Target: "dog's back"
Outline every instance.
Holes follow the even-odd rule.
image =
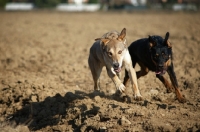
[[[155,70],[153,62],[151,60],[151,56],[149,54],[149,43],[148,38],[142,38],[144,39],[140,39],[136,41],[135,41],[132,43],[131,44],[128,48],[130,54],[132,59],[132,64],[134,68],[137,62],[141,62],[147,66],[147,68],[148,66],[150,70]]]
[[[116,31],[112,31],[110,32],[109,32],[103,35],[101,38],[113,39],[117,39],[119,37],[119,33]]]

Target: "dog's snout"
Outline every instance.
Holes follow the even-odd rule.
[[[114,68],[118,68],[119,67],[119,63],[114,63],[113,66]]]
[[[164,66],[163,64],[159,64],[158,67],[159,70],[161,70],[165,67]]]

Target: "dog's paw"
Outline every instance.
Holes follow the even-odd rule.
[[[184,96],[179,98],[178,97],[178,101],[181,103],[185,103],[187,101],[185,97]]]
[[[170,87],[166,89],[167,94],[168,93],[172,93],[174,89],[173,87]]]
[[[143,99],[141,95],[135,95],[134,99],[137,101],[142,101]]]
[[[118,89],[121,93],[125,91],[126,87],[121,83],[121,84],[117,86],[117,91]]]

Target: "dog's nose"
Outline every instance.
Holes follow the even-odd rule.
[[[113,66],[114,68],[118,68],[119,67],[119,63],[114,63]]]
[[[164,66],[161,64],[158,65],[159,68],[163,68]]]

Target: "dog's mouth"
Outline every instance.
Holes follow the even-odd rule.
[[[166,70],[164,69],[160,70],[156,70],[156,72],[154,73],[161,75],[165,74],[166,72]]]
[[[118,73],[122,70],[121,69],[119,66],[118,68],[114,68],[114,71]]]
[[[158,75],[162,75],[166,73],[167,69],[167,67],[163,65],[159,65],[161,66],[157,66],[156,69],[155,74]]]

